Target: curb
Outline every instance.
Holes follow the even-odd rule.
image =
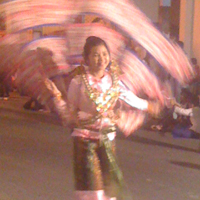
[[[61,126],[59,119],[56,114],[53,114],[49,112],[37,111],[32,111],[26,110],[22,108],[4,107],[0,106],[0,117],[13,119],[17,120],[32,121],[43,123],[50,123],[56,125]]]

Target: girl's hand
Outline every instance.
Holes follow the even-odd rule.
[[[47,78],[45,78],[44,81],[44,83],[47,89],[53,97],[57,97],[61,98],[62,94],[61,93],[58,89],[54,83],[54,82]]]
[[[149,101],[148,104],[148,112],[154,117],[159,117],[162,107],[160,103],[158,102]]]
[[[170,99],[170,103],[172,106],[172,107],[177,104],[177,102],[175,98],[171,98],[173,99]]]
[[[128,104],[132,106],[133,103],[134,105],[133,100],[135,99],[135,95],[130,91],[122,90],[121,89],[119,99],[123,100],[124,101]]]

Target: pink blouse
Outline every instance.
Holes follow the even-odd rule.
[[[79,75],[72,79],[72,80],[69,86],[67,98],[68,103],[70,112],[75,114],[76,117],[79,111],[85,112],[92,115],[96,115],[97,112],[95,103],[91,100],[86,92],[86,90],[84,82],[82,81],[82,77]],[[91,87],[96,89],[100,92],[106,92],[112,85],[112,79],[109,73],[107,72],[106,71],[102,79],[97,79],[93,76],[87,73],[86,76],[87,80]],[[72,135],[73,136],[78,136],[90,138],[95,138],[99,139],[101,135],[100,132],[87,129],[74,128]],[[132,106],[141,109],[146,109],[147,107],[147,101],[139,98],[132,93],[126,102],[128,103]],[[92,126],[97,130],[101,130],[101,128],[108,126],[114,125],[110,118],[107,118],[106,116],[101,119],[97,120]],[[109,139],[113,140],[115,136],[115,132],[111,133],[109,133]],[[121,82],[120,83],[120,87],[122,91],[127,91],[127,90]],[[128,91],[128,94],[130,94],[130,91]],[[124,97],[120,99],[124,100]]]

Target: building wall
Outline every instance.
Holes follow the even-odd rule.
[[[59,26],[44,26],[42,29],[42,35],[53,35],[54,32],[61,31],[63,30],[63,27]]]
[[[159,2],[160,0],[132,0],[135,5],[150,19],[154,22],[158,22],[159,12],[158,14],[159,8]],[[85,20],[83,21],[90,22],[96,18],[96,16],[94,15],[90,15],[88,16],[89,15],[85,16]]]
[[[138,7],[139,7],[141,11],[143,11],[146,16],[150,18],[153,22],[158,22],[158,17],[159,13],[158,12],[159,8],[159,4],[160,0],[133,0],[134,4]],[[43,30],[43,35],[46,34],[51,34],[52,32],[60,30],[60,28],[56,27],[44,27]],[[87,15],[89,16],[85,16],[84,21],[89,22],[90,22],[96,18],[96,16],[92,15]]]
[[[199,0],[195,0],[194,13],[194,21],[193,38],[193,56],[197,58],[198,63],[200,64],[200,36],[199,38],[200,30],[200,11],[199,13],[200,9],[200,2]]]
[[[159,7],[160,1],[158,0],[136,0],[132,1],[134,2],[136,6],[137,6],[144,12],[146,16],[150,18],[153,22],[158,22]]]
[[[184,49],[186,52],[189,58],[194,57],[196,57],[198,61],[199,64],[200,62],[200,39],[199,35],[200,31],[200,5],[200,1],[198,0],[181,0],[180,17],[180,29],[179,40],[183,41],[184,43]]]
[[[158,14],[159,4],[159,0],[132,0],[135,4],[137,6],[144,12],[146,16],[150,18],[153,22],[158,22]],[[60,27],[44,27],[43,30],[43,34],[50,34],[55,31],[60,31]],[[8,33],[12,32],[12,28],[10,24],[7,21],[7,33]],[[1,12],[1,7],[3,7],[4,6],[0,4],[0,14]],[[9,14],[9,10],[6,9],[6,14]]]
[[[179,36],[179,40],[184,41],[185,35],[185,26],[186,12],[186,0],[181,0],[180,9],[180,21]]]

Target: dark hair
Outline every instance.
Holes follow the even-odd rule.
[[[197,59],[195,58],[191,58],[191,62],[193,65],[197,65]]]
[[[195,106],[199,106],[199,101],[198,96],[193,94],[190,90],[186,88],[182,88],[181,91],[181,95],[183,99],[181,100],[185,101],[180,103],[183,103],[188,102],[193,104]]]
[[[105,46],[110,56],[110,51],[105,41],[98,37],[94,36],[91,36],[87,38],[86,41],[85,46],[84,44],[83,56],[86,63],[88,58],[88,57],[91,51],[91,50],[94,46],[103,45]]]
[[[184,46],[184,42],[179,40],[178,42],[177,40],[177,43],[183,50]]]

